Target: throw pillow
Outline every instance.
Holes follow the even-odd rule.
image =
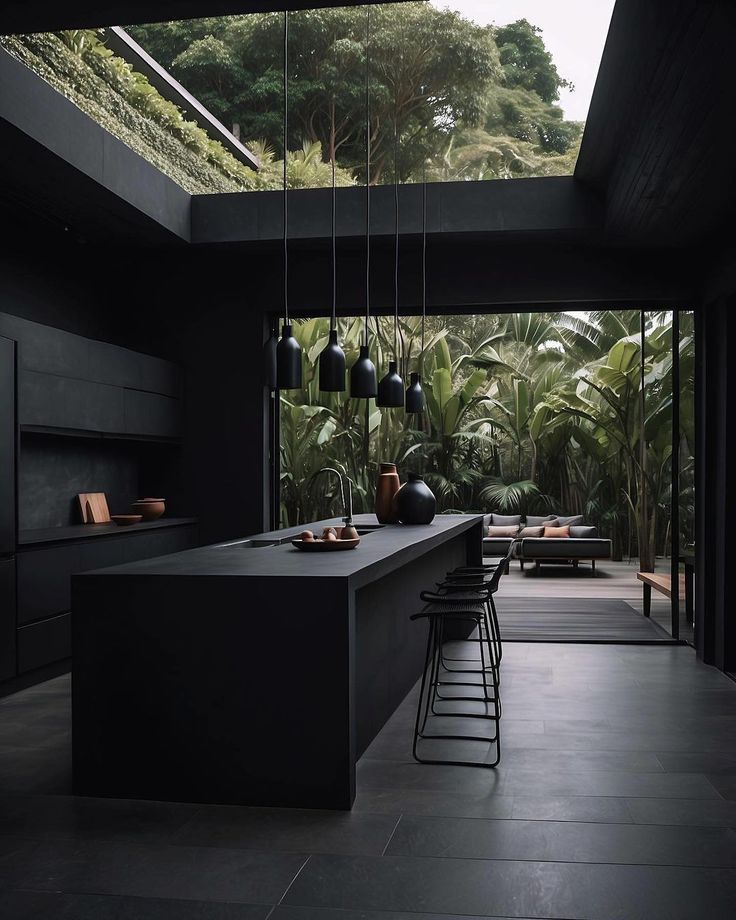
[[[570,527],[570,537],[576,539],[586,539],[597,538],[598,536],[597,527],[585,525],[583,526],[579,525]]]
[[[562,517],[558,516],[557,520],[558,526],[578,526],[583,525],[584,521],[582,515],[573,515],[575,516]]]
[[[552,514],[544,516],[537,516],[527,515],[526,520],[526,527],[537,527],[546,525],[555,526],[554,522],[557,520],[556,516]]]
[[[557,527],[545,526],[543,536],[547,538],[570,538],[570,526],[559,526]]]
[[[488,537],[516,537],[520,528],[518,526],[494,526],[492,525],[488,527]]]
[[[501,515],[493,512],[490,523],[493,526],[500,526],[504,527],[513,526],[519,526],[521,523],[521,515]]]
[[[534,538],[541,538],[544,534],[544,526],[526,526],[520,532],[519,536],[523,538],[525,537]]]

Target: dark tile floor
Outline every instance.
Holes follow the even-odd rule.
[[[736,917],[736,683],[697,662],[687,647],[507,644],[503,667],[503,755],[498,771],[416,765],[410,756],[415,693],[399,708],[358,765],[358,797],[352,813],[204,806],[71,797],[69,679],[68,675],[0,701],[0,919],[5,920],[405,920],[459,920],[464,917],[563,918],[570,920],[714,920]]]

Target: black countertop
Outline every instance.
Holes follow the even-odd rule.
[[[50,543],[76,541],[107,536],[133,534],[166,528],[196,524],[198,519],[189,517],[181,518],[162,517],[156,520],[130,525],[120,526],[114,523],[72,525],[60,527],[24,530],[19,531],[18,548]]]
[[[355,550],[332,552],[303,552],[292,546],[290,540],[307,528],[319,534],[324,526],[341,525],[342,521],[336,518],[232,541],[94,571],[78,577],[173,576],[196,577],[262,577],[339,578],[348,579],[353,587],[360,587],[428,552],[439,544],[477,528],[480,542],[482,515],[438,515],[430,525],[386,525],[361,537],[361,542]],[[375,515],[355,515],[356,527],[378,525]],[[261,545],[270,541],[285,541],[275,545]]]

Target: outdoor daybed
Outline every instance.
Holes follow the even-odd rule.
[[[581,515],[571,516],[548,515],[544,516],[527,516],[523,524],[521,515],[502,515],[493,513],[485,516],[486,534],[483,549],[484,556],[504,557],[512,542],[516,540],[516,555],[523,570],[524,562],[534,562],[537,569],[544,563],[568,563],[576,568],[581,560],[590,561],[593,576],[596,560],[611,558],[611,540],[599,537],[596,527],[585,524]]]

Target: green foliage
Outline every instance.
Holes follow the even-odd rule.
[[[323,516],[334,486],[309,483],[315,469],[330,464],[347,472],[357,485],[356,509],[371,510],[379,462],[395,461],[402,470],[421,471],[435,492],[441,511],[454,509],[530,513],[580,513],[614,541],[615,557],[639,552],[642,567],[652,566],[655,555],[668,552],[669,465],[671,446],[671,327],[669,313],[647,314],[645,376],[644,461],[641,442],[639,310],[614,312],[518,314],[428,318],[426,351],[419,355],[420,323],[417,317],[404,317],[399,325],[404,346],[403,374],[421,365],[427,409],[421,418],[407,417],[402,410],[378,410],[372,401],[351,400],[346,394],[323,394],[317,389],[316,360],[327,339],[328,320],[312,319],[294,325],[305,354],[306,390],[282,399],[282,522],[295,523]],[[694,353],[690,314],[681,314],[681,442],[683,542],[691,541],[694,519],[692,439],[693,421]],[[389,318],[378,318],[370,349],[381,375],[393,353],[393,329]],[[362,333],[361,320],[341,320],[339,332],[350,365],[356,359]]]
[[[71,30],[56,34],[46,33],[0,38],[0,45],[33,70],[87,114],[192,194],[282,188],[283,162],[275,159],[271,148],[264,142],[253,142],[249,147],[260,157],[261,169],[257,172],[237,161],[228,150],[194,122],[185,119],[177,106],[161,96],[145,77],[133,70],[130,64],[110,51],[95,30]],[[291,188],[327,186],[331,184],[331,166],[321,159],[319,145],[305,143],[302,149],[288,152],[287,175]],[[352,176],[338,167],[336,178],[338,186],[352,184]]]
[[[495,36],[506,85],[510,87],[521,87],[535,93],[543,102],[550,103],[558,100],[560,88],[572,88],[569,82],[561,78],[541,37],[541,30],[531,24],[524,18],[506,26],[497,29]]]
[[[398,135],[398,180],[421,181],[426,164],[431,177],[458,180],[572,174],[583,125],[565,121],[561,109],[554,104],[566,82],[560,77],[537,28],[522,20],[500,29],[481,27],[450,10],[440,10],[425,2],[372,5],[370,60],[372,182],[394,181],[394,136]],[[255,14],[129,27],[136,39],[227,125],[238,123],[243,137],[262,138],[282,156],[282,14]],[[342,166],[364,182],[365,118],[365,7],[301,10],[290,14],[290,149],[299,149],[304,141],[319,143],[325,161],[335,154]]]

